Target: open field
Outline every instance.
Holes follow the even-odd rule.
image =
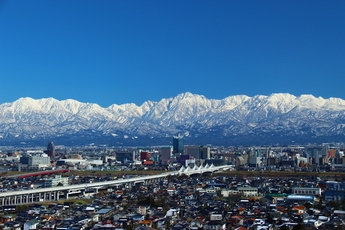
[[[59,204],[63,204],[64,202],[68,202],[79,203],[83,205],[86,204],[91,204],[93,200],[94,199],[69,199],[67,200],[60,200],[56,202]]]
[[[278,178],[276,177],[283,178],[304,178],[319,177],[323,179],[332,178],[339,180],[337,179],[345,179],[345,172],[303,172],[275,171],[267,171],[263,172],[253,171],[225,171],[227,172],[222,172],[216,173],[216,175],[223,176],[233,176],[254,177],[267,177]]]
[[[108,176],[137,175],[153,175],[160,174],[165,172],[167,171],[78,171],[74,170],[72,171],[63,173],[63,175],[67,176],[71,175],[88,176]],[[8,171],[3,171],[5,172],[0,172],[0,175],[1,177],[12,176],[23,174],[35,173],[37,172],[32,172],[26,171],[28,172]]]
[[[71,171],[63,174],[64,175],[71,175],[88,176],[88,175],[95,176],[113,176],[132,175],[153,175],[160,174],[165,172],[167,171]]]
[[[297,178],[295,177],[304,178],[319,177],[323,179],[333,178],[339,180],[345,179],[345,172],[301,172],[279,171],[266,171],[262,172],[254,171],[227,171],[221,172],[213,173],[213,176],[224,176],[228,177],[232,176],[255,177],[270,177],[275,178],[279,177],[284,178],[292,178],[290,177]],[[66,173],[62,174],[66,176],[72,175],[87,176],[109,176],[113,177],[127,175],[152,175],[161,174],[167,171],[71,171]],[[10,176],[19,174],[23,174],[24,172],[10,171],[2,172],[0,174],[1,177],[6,176]],[[30,172],[25,172],[26,173]]]

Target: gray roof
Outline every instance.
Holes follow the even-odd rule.
[[[105,214],[112,210],[113,209],[102,209],[98,211],[94,214]]]

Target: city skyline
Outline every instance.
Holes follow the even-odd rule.
[[[22,97],[30,97],[36,99],[53,97],[58,100],[74,99],[83,102],[96,103],[105,108],[113,104],[133,103],[140,105],[147,100],[158,101],[162,98],[169,98],[185,92],[204,95],[208,98],[221,99],[233,95],[270,95],[274,93],[289,93],[294,95],[311,94],[317,97],[328,98],[332,97],[345,98],[345,94],[341,87],[345,84],[344,50],[345,3],[341,1],[327,2],[322,1],[304,2],[297,1],[281,2],[271,1],[263,2],[207,1],[189,2],[182,1],[166,2],[151,1],[147,2],[135,1],[131,2],[105,1],[100,2],[88,1],[39,1],[31,2],[19,1],[1,1],[0,6],[0,30],[2,31],[0,53],[0,86],[1,96],[0,104],[14,101]]]

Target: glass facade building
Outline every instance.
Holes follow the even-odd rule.
[[[183,136],[181,135],[177,135],[179,136],[173,136],[173,154],[179,154],[179,155],[183,154],[184,150],[184,145]]]

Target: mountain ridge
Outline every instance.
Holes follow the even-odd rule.
[[[236,95],[227,97],[223,99],[208,99],[204,96],[187,92],[168,98],[164,98],[159,101],[146,101],[139,106],[133,103],[129,103],[120,105],[114,104],[104,108],[94,103],[84,103],[71,99],[59,101],[53,98],[33,99],[29,97],[21,98],[11,103],[4,103],[0,105],[0,144],[33,143],[50,140],[60,141],[67,145],[72,144],[89,144],[89,142],[108,145],[137,145],[170,144],[172,135],[183,133],[190,144],[219,144],[224,145],[282,143],[280,144],[294,143],[340,141],[345,138],[345,100],[333,97],[326,99],[307,94],[296,96],[286,93],[275,93],[268,96],[258,95],[251,97],[244,95]],[[71,144],[69,140],[75,140]]]

